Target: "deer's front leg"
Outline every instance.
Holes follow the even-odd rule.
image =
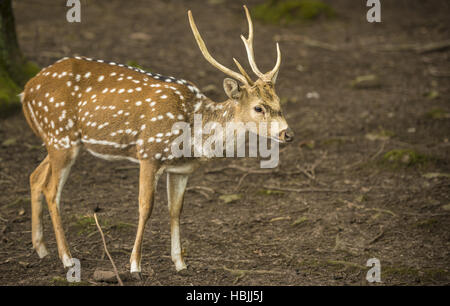
[[[142,244],[145,226],[151,214],[153,205],[155,189],[158,178],[156,166],[147,160],[142,160],[140,163],[139,194],[139,220],[136,238],[130,261],[131,267],[130,272],[140,278],[141,266],[141,260]]]
[[[171,256],[174,263],[177,271],[180,271],[187,268],[185,263],[182,257],[181,250],[181,243],[179,223],[183,204],[184,195],[188,178],[188,174],[183,174],[171,173],[167,172],[167,182],[168,204],[169,211],[170,215],[171,237]]]

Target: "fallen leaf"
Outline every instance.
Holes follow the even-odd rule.
[[[240,194],[225,194],[220,196],[219,195],[219,199],[223,201],[224,201],[225,204],[231,203],[238,200],[242,198],[242,195]]]
[[[130,39],[136,40],[147,41],[151,39],[151,36],[149,34],[141,32],[135,32],[130,35]]]
[[[307,217],[303,216],[298,218],[291,224],[294,226],[299,225],[307,221],[308,219]]]
[[[390,136],[377,133],[369,133],[365,135],[365,138],[371,141],[380,140],[387,140],[391,137]]]
[[[314,91],[313,92],[309,92],[306,94],[306,98],[309,99],[319,99],[320,97],[319,93],[318,93]]]
[[[353,80],[351,82],[351,86],[354,88],[358,89],[377,88],[381,86],[379,78],[375,75],[371,74],[371,75],[358,76]]]

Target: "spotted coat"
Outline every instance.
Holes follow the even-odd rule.
[[[59,150],[66,149],[82,144],[93,155],[106,159],[128,159],[135,162],[143,159],[170,160],[174,158],[171,154],[170,146],[180,130],[170,131],[175,122],[191,122],[193,114],[213,105],[193,84],[185,80],[167,77],[125,65],[82,57],[62,59],[50,66],[43,69],[26,84],[22,99],[24,111],[33,129],[42,139],[46,147]]]

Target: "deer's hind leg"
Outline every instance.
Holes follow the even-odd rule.
[[[33,172],[30,177],[31,198],[32,218],[32,240],[33,246],[37,253],[40,258],[45,257],[48,253],[45,244],[43,236],[43,230],[42,215],[44,196],[43,189],[48,185],[51,174],[51,169],[48,155],[41,163]]]
[[[72,166],[79,152],[79,147],[71,147],[73,148],[58,150],[49,150],[49,159],[51,171],[51,176],[48,183],[44,188],[44,194],[46,198],[50,215],[52,220],[57,243],[59,257],[62,261],[65,267],[69,267],[73,266],[73,262],[65,236],[60,214],[60,198],[63,187],[66,181]]]

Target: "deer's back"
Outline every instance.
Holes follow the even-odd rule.
[[[51,146],[56,149],[69,148],[82,143],[92,154],[107,158],[126,157],[137,160],[143,158],[170,159],[170,144],[176,136],[171,131],[173,123],[181,121],[187,121],[193,109],[193,104],[203,97],[195,86],[185,81],[146,72],[140,69],[113,63],[106,63],[83,58],[68,58],[60,61],[44,69],[26,84],[23,98],[24,110],[31,118],[31,123],[38,132],[47,147]]]

